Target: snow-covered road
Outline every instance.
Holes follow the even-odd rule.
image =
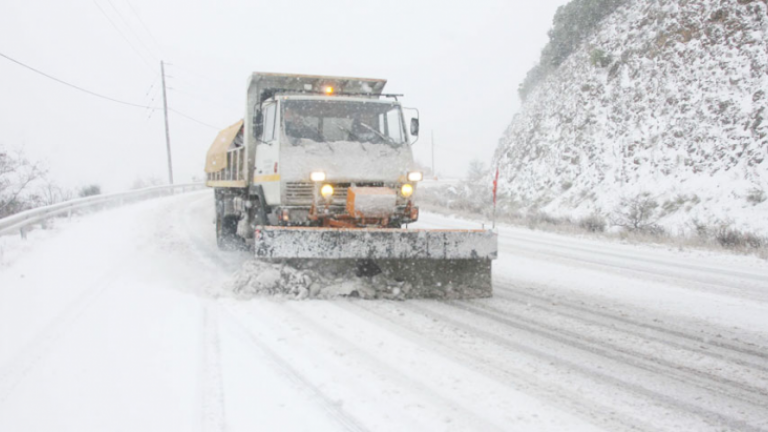
[[[413,430],[521,430],[768,431],[768,264],[752,258],[630,246],[506,227],[500,228],[500,259],[494,263],[495,295],[492,299],[468,301],[290,301],[264,298],[247,300],[212,296],[250,256],[243,252],[219,252],[214,244],[212,192],[201,192],[147,202],[86,216],[52,231],[36,231],[26,243],[11,237],[0,239],[0,431],[154,431],[349,430],[372,431]],[[420,227],[470,227],[473,223],[424,213]]]

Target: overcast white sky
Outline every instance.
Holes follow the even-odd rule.
[[[464,175],[469,161],[476,157],[488,163],[499,138],[519,106],[516,88],[542,49],[556,9],[568,0],[382,1],[273,1],[43,0],[5,0],[0,5],[0,52],[66,81],[119,100],[161,107],[158,60],[168,61],[169,106],[207,124],[223,128],[243,117],[246,79],[252,71],[358,76],[389,79],[388,92],[405,93],[404,105],[420,108],[423,136],[414,148],[418,161],[430,163],[430,131],[435,130],[437,172],[452,177]],[[7,146],[22,146],[31,157],[46,160],[53,177],[68,187],[100,182],[108,191],[128,188],[137,177],[167,177],[162,112],[129,107],[98,99],[44,78],[0,57],[0,141]],[[206,151],[218,131],[171,113],[170,122],[175,180],[183,183],[202,173]]]

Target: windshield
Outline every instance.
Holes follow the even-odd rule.
[[[391,103],[314,100],[291,100],[283,102],[282,115],[283,129],[291,144],[298,145],[307,140],[318,142],[345,142],[380,143],[396,146],[402,145],[406,140],[400,107]]]

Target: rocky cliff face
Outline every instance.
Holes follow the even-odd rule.
[[[501,172],[501,191],[507,202],[525,209],[576,217],[598,212],[609,217],[636,197],[645,197],[657,205],[650,217],[671,231],[692,228],[691,221],[713,225],[728,224],[764,233],[768,232],[768,55],[768,0],[648,0],[623,6],[602,22],[598,31],[531,92],[503,136],[495,157]]]

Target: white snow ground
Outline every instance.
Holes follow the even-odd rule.
[[[142,203],[83,217],[48,231],[35,231],[25,243],[13,236],[0,238],[0,431],[339,430],[384,431],[400,430],[661,431],[768,430],[768,263],[751,258],[622,245],[504,227],[500,231],[501,255],[494,268],[495,297],[467,302],[334,300],[290,301],[262,298],[245,301],[214,295],[250,255],[216,250],[212,221],[213,195],[208,191]],[[421,227],[468,227],[473,223],[422,213]]]

